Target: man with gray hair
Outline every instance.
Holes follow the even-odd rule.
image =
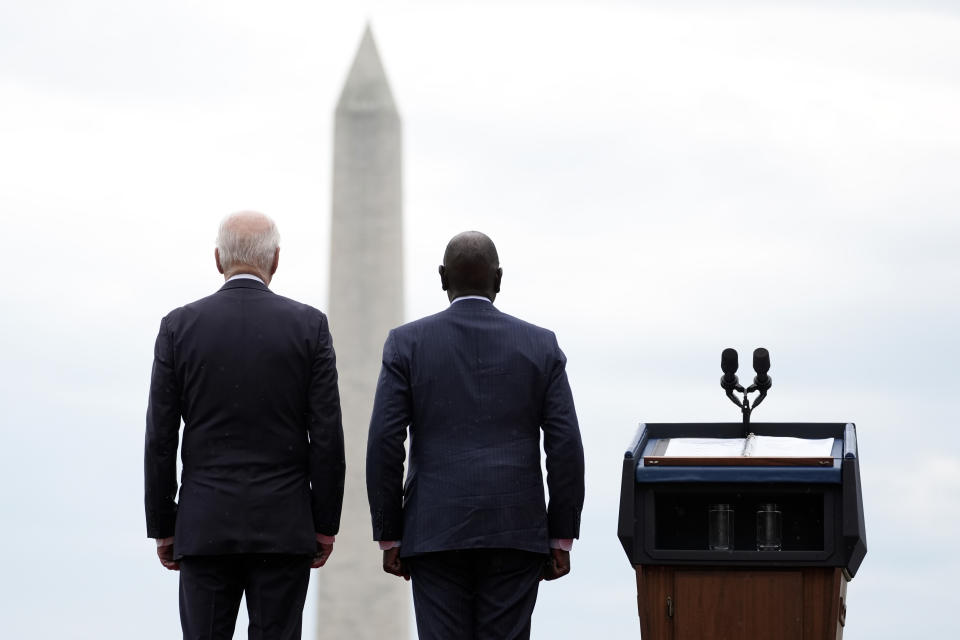
[[[174,310],[162,319],[156,342],[146,422],[145,455],[145,505],[148,537],[156,539],[160,564],[180,574],[180,615],[184,639],[232,638],[241,597],[246,593],[250,638],[291,639],[301,637],[302,610],[309,580],[309,568],[321,568],[330,556],[340,520],[345,469],[343,436],[334,352],[326,316],[317,309],[277,295],[268,288],[279,262],[279,235],[273,221],[261,213],[243,212],[228,216],[221,224],[213,257],[226,282],[215,294]],[[181,418],[183,422],[182,472],[177,500],[176,459]]]

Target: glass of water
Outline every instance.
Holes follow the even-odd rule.
[[[756,513],[757,532],[756,537],[757,551],[780,551],[782,547],[782,517],[778,505],[774,503],[761,504]]]
[[[734,512],[730,505],[725,503],[711,504],[708,511],[708,544],[710,550],[727,551],[732,551],[734,547]]]

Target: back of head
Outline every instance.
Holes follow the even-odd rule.
[[[257,212],[246,211],[232,214],[223,219],[219,228],[216,243],[221,268],[224,274],[239,270],[245,267],[254,269],[261,274],[271,275],[280,238],[276,225],[268,216]]]
[[[443,263],[444,284],[451,296],[480,295],[493,299],[499,290],[501,273],[498,254],[493,241],[483,233],[476,231],[467,231],[457,235],[449,241],[444,254]]]

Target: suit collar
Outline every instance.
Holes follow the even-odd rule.
[[[478,295],[468,295],[462,296],[452,299],[450,302],[451,305],[464,301],[469,300],[476,300],[493,303],[490,299],[484,296]]]
[[[251,289],[255,289],[263,291],[270,291],[270,289],[263,283],[257,280],[245,278],[237,278],[225,283],[219,290],[221,291],[240,288]]]
[[[467,298],[465,299],[459,299],[455,302],[451,302],[447,309],[448,311],[459,312],[496,311],[495,305],[488,299]]]

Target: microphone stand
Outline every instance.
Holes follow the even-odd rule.
[[[726,388],[726,395],[731,401],[741,409],[742,413],[743,424],[749,424],[752,410],[767,394],[763,391],[754,404],[752,408],[750,404],[748,394],[756,391],[756,386],[752,384],[749,388],[745,389],[737,383],[735,386]],[[743,394],[742,399],[735,396],[734,390]]]
[[[726,371],[721,378],[721,386],[725,391],[728,398],[741,409],[744,426],[750,424],[751,413],[765,398],[772,384],[772,378],[765,373],[769,366],[769,360],[766,350],[757,350],[763,352],[766,363],[766,367],[761,372],[755,356],[754,367],[758,374],[754,379],[754,383],[745,389],[739,383],[735,373],[737,367],[736,362],[736,352],[733,353],[732,371]],[[751,407],[749,394],[758,392],[758,396],[754,400]],[[743,394],[741,399],[734,395],[735,391]]]
[[[735,388],[726,390],[726,394],[731,400],[735,404],[741,408],[743,420],[743,424],[749,424],[752,412],[765,398],[767,394],[767,389],[761,389],[755,384],[745,389],[738,384]],[[759,391],[759,395],[754,400],[751,406],[748,394],[753,393]],[[734,390],[743,393],[742,400],[733,395]]]

